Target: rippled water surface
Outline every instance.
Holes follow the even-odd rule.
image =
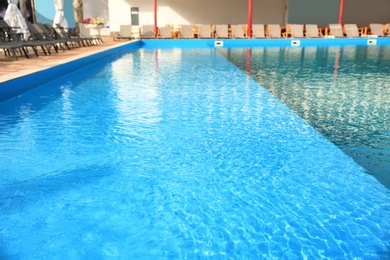
[[[305,259],[387,259],[390,251],[390,193],[382,184],[249,76],[213,49],[169,49],[155,50],[141,49],[125,54],[119,58],[94,64],[0,105],[0,259],[187,259]],[[271,82],[284,81],[294,83],[279,69],[265,75]],[[279,64],[280,50],[268,58]],[[331,78],[330,83],[340,85],[338,78]]]
[[[390,46],[347,46],[345,47],[301,48],[235,49],[219,51],[226,57],[257,80],[264,87],[286,104],[307,122],[333,142],[386,186],[390,190]]]

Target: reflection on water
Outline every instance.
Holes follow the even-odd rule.
[[[334,143],[383,183],[386,187],[390,188],[390,60],[390,46],[371,46],[367,47],[348,46],[344,47],[302,48],[258,48],[250,49],[250,56],[247,49],[241,49],[219,50],[228,59],[250,75],[330,140]]]

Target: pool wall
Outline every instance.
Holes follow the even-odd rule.
[[[390,45],[390,37],[374,38],[363,37],[361,38],[318,38],[302,39],[298,38],[278,39],[196,39],[190,40],[186,39],[180,40],[181,39],[169,40],[142,40],[142,47],[145,48],[221,48],[238,48],[273,47],[311,47],[344,46],[349,46],[347,45],[356,46],[381,45]]]
[[[32,74],[7,81],[0,84],[0,103],[8,99],[19,96],[19,95],[45,83],[89,65],[99,60],[117,55],[123,52],[131,49],[146,48],[244,48],[267,47],[300,47],[333,46],[350,46],[385,45],[390,45],[390,37],[374,38],[338,38],[296,39],[292,38],[286,39],[196,39],[190,40],[186,39],[164,40],[140,40],[95,54],[37,72]]]

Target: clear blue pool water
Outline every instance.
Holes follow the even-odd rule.
[[[308,123],[334,143],[363,167],[390,190],[390,45],[383,46],[352,46],[338,47],[276,48],[237,49],[219,50],[222,54],[243,70],[249,74]]]
[[[353,160],[245,73],[213,49],[140,49],[108,62],[97,63],[0,104],[0,259],[201,259],[205,258],[224,259],[387,259],[390,251],[390,192]]]

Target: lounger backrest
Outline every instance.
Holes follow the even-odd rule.
[[[130,25],[120,25],[120,30],[119,35],[122,37],[127,37],[131,38],[133,37],[132,30],[132,26]]]
[[[172,32],[172,28],[170,26],[166,26],[164,27],[160,27],[159,30],[159,37],[165,39],[173,38]]]
[[[228,30],[228,25],[226,24],[218,24],[220,25],[216,25],[216,38],[227,38],[229,37]]]
[[[193,26],[191,25],[181,25],[180,30],[180,36],[183,38],[192,38],[194,37],[193,30]]]
[[[37,29],[31,22],[27,21],[26,22],[26,23],[33,39],[36,40],[41,40],[39,41],[45,40],[45,35],[39,31]]]
[[[356,24],[345,24],[344,26],[347,37],[358,37],[360,36],[358,28]]]
[[[265,36],[264,24],[253,24],[252,27],[252,37],[255,38],[264,38]]]
[[[143,25],[142,27],[141,38],[155,38],[154,27],[154,25]]]
[[[198,37],[201,38],[212,38],[211,33],[211,29],[210,25],[199,25],[199,33]]]
[[[52,24],[50,23],[43,24],[41,23],[37,23],[37,24],[45,33],[45,34],[49,35],[49,38],[60,39],[61,37],[60,31],[58,27],[54,28]]]
[[[382,24],[376,24],[372,23],[368,26],[370,26],[371,34],[374,35],[380,36],[384,36],[384,29]]]
[[[45,24],[39,23],[35,23],[40,29],[41,30],[48,36],[51,37],[49,36],[53,36],[53,34],[52,30],[44,25]],[[54,31],[54,28],[53,29]]]
[[[302,38],[304,37],[303,30],[303,24],[290,24],[291,36],[297,38]]]
[[[312,37],[310,38],[319,37],[319,33],[318,26],[315,24],[306,24],[305,27],[305,33],[306,37]]]
[[[272,38],[280,38],[281,36],[281,29],[279,24],[268,24],[267,26],[268,32],[268,36]]]
[[[342,25],[340,24],[331,24],[329,25],[330,33],[330,34],[336,37],[344,37],[344,34],[342,29]]]
[[[44,35],[46,38],[46,35],[44,31],[42,29],[38,24],[34,23],[35,24],[30,24],[33,26],[34,30],[34,32],[41,34],[39,35]]]
[[[39,23],[38,23],[31,24],[39,34],[44,35],[45,39],[48,40],[55,40],[56,38],[54,37],[55,31],[55,29],[51,30],[43,24]]]
[[[5,28],[9,27],[9,26],[6,21],[2,20],[0,20],[0,28]]]
[[[242,25],[231,25],[232,33],[232,38],[242,38],[246,37],[244,35],[244,30]]]
[[[5,38],[6,34],[6,32],[13,32],[12,27],[10,27],[6,21],[0,19],[0,30],[3,34]]]

